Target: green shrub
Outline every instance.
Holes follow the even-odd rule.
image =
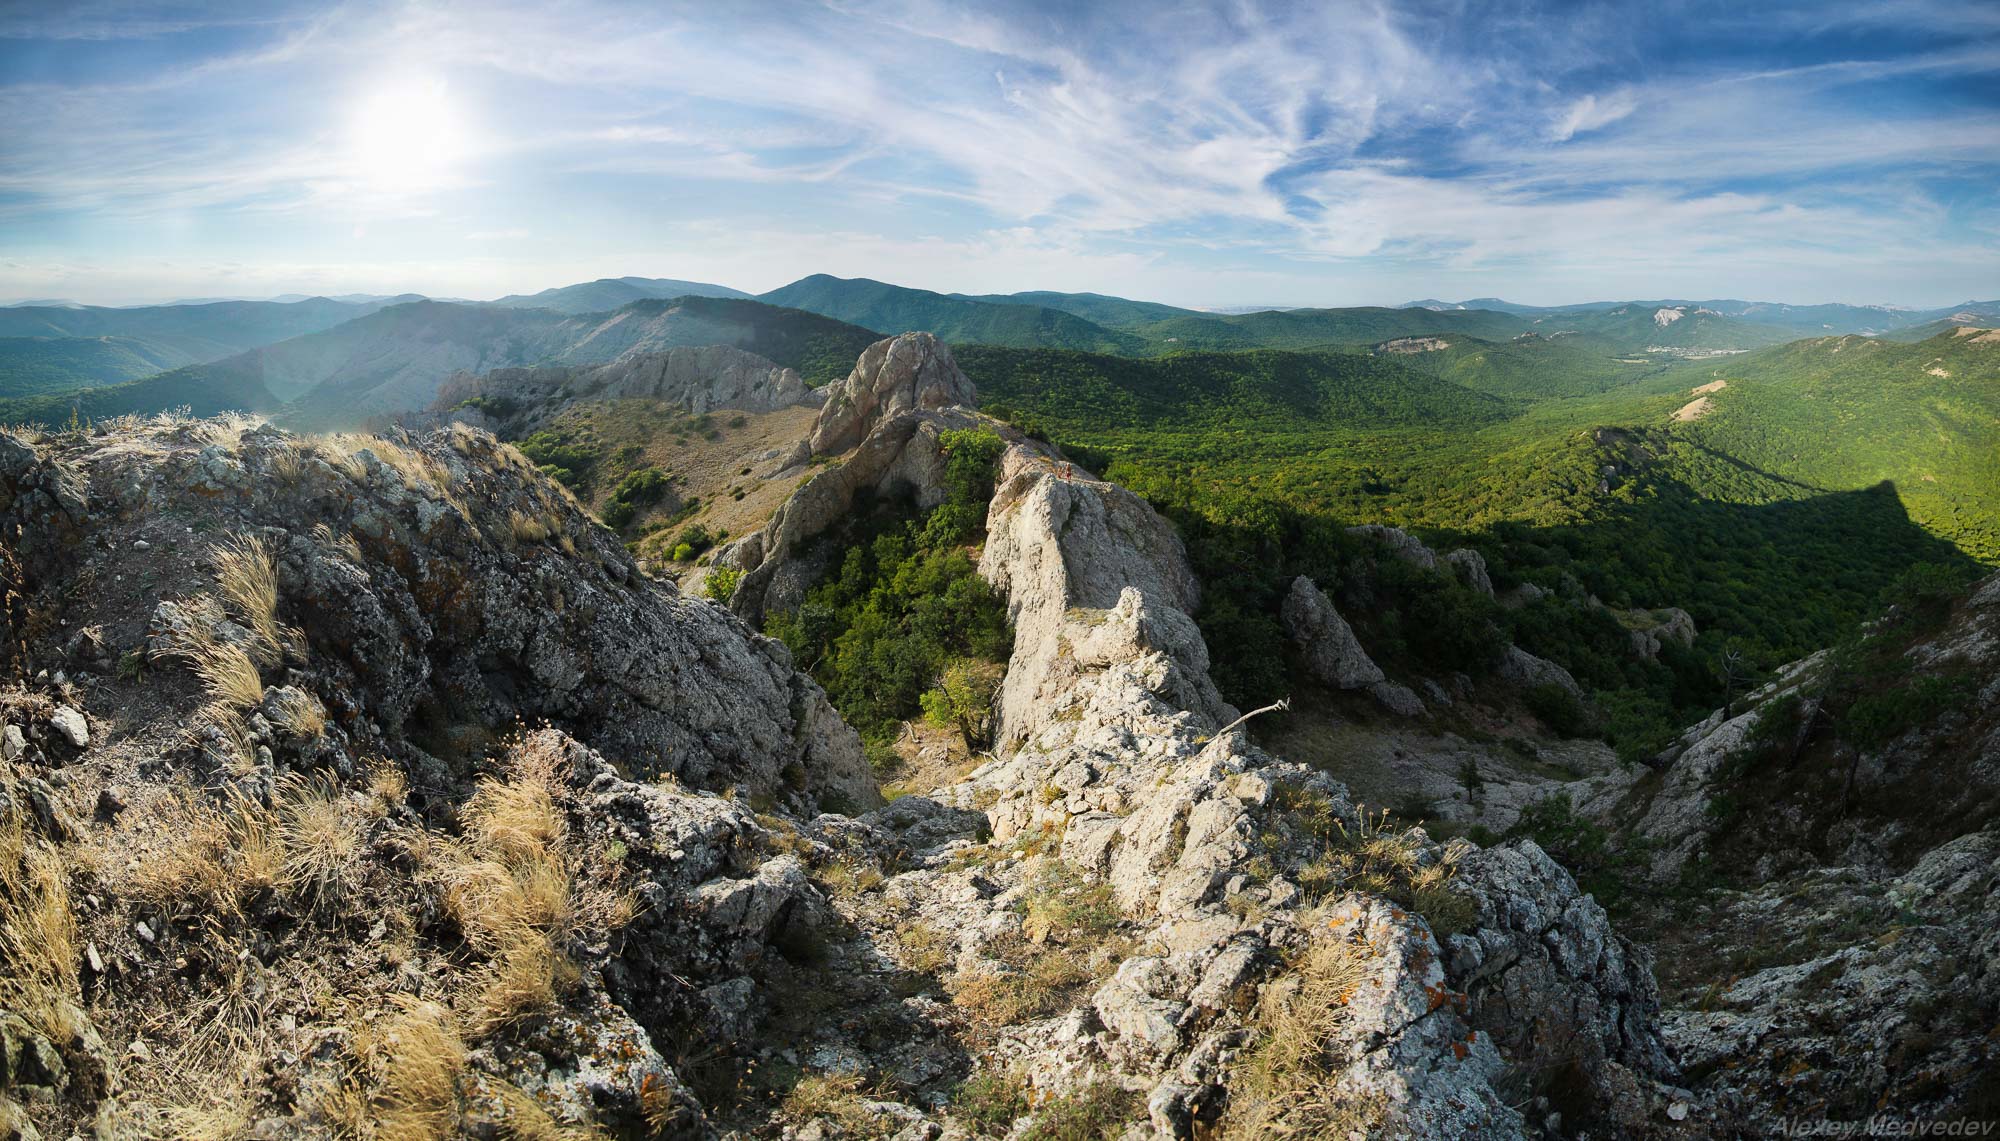
[[[708,598],[726,603],[731,599],[742,577],[743,572],[735,568],[725,567],[713,567],[703,583],[703,591]]]
[[[670,489],[671,477],[658,468],[649,466],[632,472],[625,476],[614,489],[600,512],[600,517],[606,525],[616,530],[625,528],[643,508],[657,503],[666,498]]]
[[[1591,719],[1588,709],[1570,690],[1559,684],[1551,682],[1534,686],[1525,693],[1524,701],[1530,712],[1549,729],[1563,737],[1585,736],[1591,730]]]

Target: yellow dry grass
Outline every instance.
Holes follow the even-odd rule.
[[[75,1035],[77,1019],[79,938],[62,861],[54,849],[28,838],[18,815],[11,811],[0,817],[0,1009],[11,1009],[57,1042],[67,1043]]]
[[[214,554],[218,588],[225,603],[254,637],[252,652],[264,665],[275,661],[282,633],[277,620],[278,595],[275,568],[268,549],[260,538],[252,535],[238,535],[222,543]]]
[[[1349,1004],[1356,989],[1368,979],[1370,970],[1365,950],[1339,938],[1322,938],[1311,945],[1281,980],[1268,984],[1258,1010],[1258,1036],[1237,1067],[1221,1135],[1229,1141],[1276,1141],[1280,1139],[1367,1136],[1383,1109],[1376,1101],[1342,1092],[1338,1082],[1345,1062],[1333,1046],[1350,1019]]]
[[[325,727],[325,709],[313,695],[294,689],[280,689],[273,697],[266,710],[267,714],[276,726],[297,737],[312,739],[323,734]]]

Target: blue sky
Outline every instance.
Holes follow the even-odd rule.
[[[622,273],[710,280],[757,292],[816,271],[953,291],[1093,290],[1192,305],[1357,304],[1494,295],[1535,303],[1664,296],[1936,305],[2000,295],[2000,3],[1924,0],[1841,3],[1301,3],[969,4],[882,2],[171,4],[0,0],[0,295],[117,303],[190,296],[412,291],[479,298]]]

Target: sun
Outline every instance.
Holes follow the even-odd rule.
[[[348,170],[357,183],[386,194],[412,194],[438,188],[452,181],[468,150],[467,126],[443,79],[405,77],[378,83],[359,98],[350,116],[348,134]]]

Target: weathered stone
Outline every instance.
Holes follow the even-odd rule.
[[[1385,674],[1369,657],[1350,626],[1323,592],[1305,575],[1294,579],[1281,610],[1281,618],[1287,633],[1304,653],[1308,666],[1321,682],[1339,689],[1361,689],[1383,681]]]

